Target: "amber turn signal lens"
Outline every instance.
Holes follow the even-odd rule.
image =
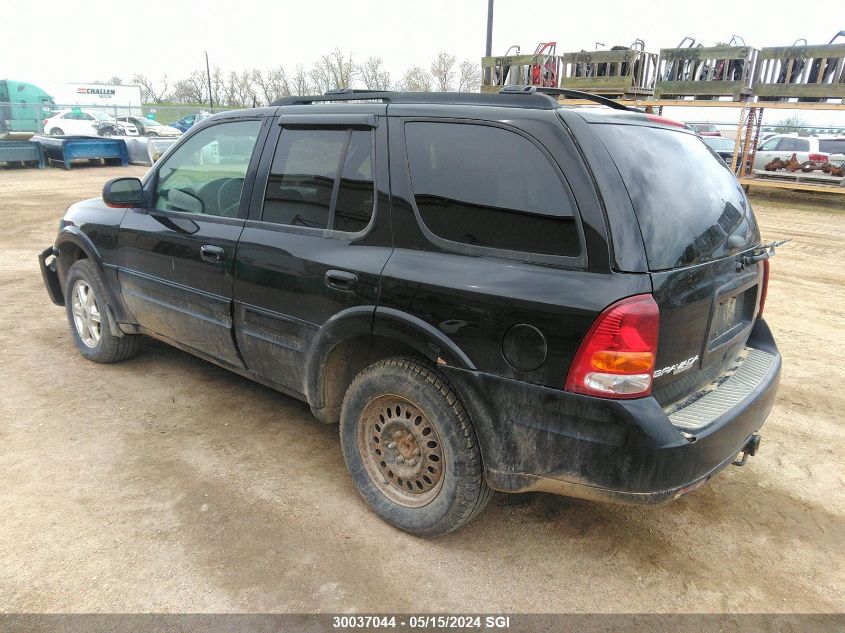
[[[655,358],[651,352],[602,351],[598,351],[593,354],[591,361],[592,367],[602,372],[619,373],[646,373],[650,372]]]

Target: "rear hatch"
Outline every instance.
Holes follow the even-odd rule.
[[[655,398],[666,407],[732,373],[743,361],[746,343],[755,320],[763,281],[763,263],[756,263],[741,269],[736,263],[761,243],[759,231],[751,206],[737,180],[723,162],[699,137],[680,128],[660,123],[659,117],[629,115],[593,125],[609,152],[625,184],[639,223],[653,285],[654,297],[660,309],[660,325],[653,391]]]

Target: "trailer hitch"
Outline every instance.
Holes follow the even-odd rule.
[[[761,437],[759,434],[753,434],[737,455],[736,459],[731,463],[736,466],[744,466],[747,461],[748,457],[756,455],[760,445]]]

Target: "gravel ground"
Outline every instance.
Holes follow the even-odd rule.
[[[141,168],[80,167],[68,172],[59,169],[0,170],[0,212],[6,228],[0,235],[0,474],[0,612],[456,611],[575,612],[840,612],[845,605],[845,489],[842,368],[831,352],[845,347],[845,216],[840,198],[833,203],[794,196],[753,199],[765,238],[795,238],[774,260],[766,313],[785,358],[779,398],[763,431],[762,451],[743,468],[729,468],[703,488],[671,504],[645,508],[615,506],[537,494],[495,497],[487,512],[463,530],[433,542],[416,539],[383,524],[360,500],[344,468],[335,428],[316,423],[304,404],[156,342],[146,341],[136,359],[109,367],[85,361],[74,350],[63,311],[49,302],[38,272],[36,254],[53,241],[61,212],[73,201],[98,194],[106,178],[144,172]]]

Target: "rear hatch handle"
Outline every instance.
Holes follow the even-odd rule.
[[[744,254],[740,256],[736,263],[736,271],[740,272],[752,265],[764,260],[768,259],[776,254],[776,249],[791,241],[791,239],[785,239],[787,240],[775,241],[756,247],[749,253]]]

